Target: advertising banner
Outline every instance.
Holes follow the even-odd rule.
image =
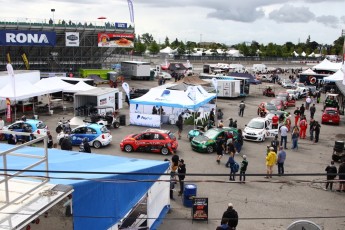
[[[133,48],[134,46],[134,34],[114,33],[99,33],[98,36],[98,47],[112,47],[129,48]]]
[[[160,115],[145,114],[135,113],[130,113],[130,124],[133,125],[143,126],[150,127],[154,127],[159,128],[161,124],[161,119]]]
[[[192,218],[193,220],[197,220],[208,221],[208,198],[193,198],[192,204],[193,202],[192,211]]]
[[[118,29],[127,29],[127,23],[125,23],[115,22],[115,28]]]
[[[69,47],[79,47],[79,32],[66,32],[66,40],[65,38],[66,46]]]
[[[56,32],[36,31],[30,31],[0,30],[0,45],[3,46],[55,46],[56,44]]]

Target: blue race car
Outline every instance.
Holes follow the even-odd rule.
[[[89,141],[90,146],[92,146],[96,148],[99,148],[103,146],[109,145],[112,140],[112,136],[109,131],[106,127],[105,125],[93,124],[85,124],[77,127],[73,129],[72,130],[70,134],[66,134],[62,132],[60,132],[57,136],[57,141],[61,146],[62,138],[68,136],[71,138],[72,144],[77,146],[81,144],[84,138],[87,137]]]
[[[15,122],[7,126],[4,126],[3,129],[4,130],[19,132],[26,132],[34,134],[38,134],[45,135],[47,134],[48,128],[46,124],[42,121],[33,119],[26,119],[25,121],[21,120]],[[5,134],[4,136],[6,140],[7,140],[10,134]],[[17,135],[17,139],[19,140],[22,139],[22,136]]]

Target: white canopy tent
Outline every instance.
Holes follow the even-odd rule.
[[[0,99],[5,100],[8,98],[11,100],[15,100],[17,101],[26,99],[37,96],[43,95],[48,93],[48,90],[36,86],[32,84],[28,81],[19,81],[14,83],[16,87],[13,87],[13,82],[8,82],[7,85],[0,89]]]
[[[308,69],[302,72],[302,74],[315,74],[317,73],[312,70],[313,69],[308,68]]]
[[[176,50],[174,50],[168,46],[163,49],[159,51],[161,52],[159,53],[166,54],[171,54],[176,53]]]
[[[339,69],[337,72],[327,77],[324,77],[323,80],[326,81],[333,82],[341,80],[345,79],[344,78],[344,73],[342,69]]]
[[[76,84],[64,89],[63,92],[70,93],[75,93],[81,91],[85,91],[96,88],[97,87],[92,86],[88,84],[83,81],[81,81]]]
[[[317,65],[311,68],[314,70],[319,70],[332,71],[336,72],[337,71],[341,68],[342,64],[343,63],[337,63],[331,62],[327,59],[325,58],[322,62]]]
[[[45,78],[40,80],[39,82],[35,83],[35,86],[46,89],[49,92],[47,93],[52,93],[62,91],[73,86],[73,84],[68,83],[60,79],[58,78],[60,77],[51,77],[49,78]]]

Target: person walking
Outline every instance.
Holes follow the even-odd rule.
[[[280,146],[279,143],[278,136],[277,134],[274,139],[274,140],[271,141],[271,145],[274,149],[274,150],[277,154],[278,146]]]
[[[273,118],[272,116],[272,129],[278,129],[279,121],[279,116],[278,118],[277,114],[274,114]]]
[[[218,122],[219,120],[223,120],[223,115],[224,115],[221,109],[218,109],[217,114],[217,118]]]
[[[284,148],[287,149],[287,141],[288,129],[285,125],[285,123],[282,127],[281,125],[280,131],[279,129],[281,137],[280,146],[283,146],[283,142],[284,144]]]
[[[317,122],[319,121],[315,121],[314,129],[315,135],[315,139],[314,143],[318,143],[319,139],[320,131],[321,127],[319,123]]]
[[[305,117],[303,115],[303,119],[302,117],[301,120],[299,124],[300,128],[300,137],[301,139],[305,139],[306,137],[306,133],[307,127],[308,125]]]
[[[237,137],[235,141],[236,152],[238,155],[241,151],[243,144],[243,139],[242,130],[240,129],[238,129],[238,133]]]
[[[282,146],[280,146],[279,151],[277,158],[278,174],[280,176],[284,174],[284,163],[286,159],[286,152],[284,151]]]
[[[271,147],[268,149],[270,150],[266,157],[267,176],[264,178],[272,178],[273,166],[276,164],[277,160],[277,155],[274,151],[274,149],[275,148]]]
[[[345,160],[342,160],[342,162],[339,166],[338,170],[339,178],[339,187],[337,191],[338,192],[345,192]]]
[[[184,112],[182,112],[178,117],[178,121],[177,119],[176,125],[178,128],[178,138],[180,141],[182,133],[183,129],[183,118]]]
[[[310,105],[312,101],[312,100],[310,96],[307,96],[306,101],[306,108],[304,109],[309,110]]]
[[[319,105],[321,98],[321,93],[319,90],[317,93],[317,102]]]
[[[239,116],[243,117],[244,111],[244,110],[246,106],[243,100],[242,100],[240,104],[239,105]]]
[[[243,155],[242,157],[243,159],[241,163],[240,170],[240,181],[241,183],[245,183],[246,176],[245,176],[248,164],[248,162],[246,156],[247,155]]]
[[[309,128],[310,140],[313,141],[314,139],[314,131],[315,123],[316,123],[314,119],[311,119],[309,124]]]
[[[303,116],[304,116],[305,109],[304,104],[302,104],[299,110],[300,110],[300,115]]]
[[[314,103],[310,108],[310,118],[313,119],[314,119],[314,115],[316,111],[316,108]]]
[[[48,139],[47,148],[52,148],[53,146],[53,138],[50,132],[51,131],[47,131],[47,132]]]
[[[292,148],[290,149],[294,149],[298,150],[298,146],[299,132],[300,132],[298,126],[294,126],[293,130],[292,131],[292,137],[291,135],[292,141]]]
[[[186,171],[186,166],[183,159],[180,159],[178,165],[178,176],[180,188],[180,190],[178,194],[178,196],[181,196],[183,194],[184,190],[184,182]]]
[[[233,208],[233,204],[229,202],[227,210],[223,213],[222,219],[226,219],[231,230],[235,230],[238,224],[238,215],[237,211]]]
[[[327,173],[327,179],[326,186],[324,190],[328,190],[328,186],[330,189],[330,191],[332,191],[333,185],[333,181],[336,177],[337,171],[338,171],[335,165],[334,166],[334,161],[332,160],[330,165],[328,165],[325,169],[325,170]]]
[[[300,116],[301,113],[298,107],[297,106],[295,112],[294,110],[295,120],[295,126],[299,125],[298,124],[298,123]]]
[[[217,157],[216,161],[219,165],[220,163],[220,161],[222,157],[223,156],[225,151],[225,147],[224,138],[220,136],[219,135],[216,141],[216,145]]]
[[[212,121],[212,122],[215,126],[216,123],[215,122],[215,115],[214,108],[212,108],[209,115],[209,120]]]
[[[226,167],[230,167],[230,175],[229,180],[231,181],[235,181],[235,176],[236,172],[235,171],[235,166],[234,168],[236,161],[235,163],[234,157],[234,153],[232,152],[230,152],[230,155],[226,164]]]

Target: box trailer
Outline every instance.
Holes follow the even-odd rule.
[[[241,96],[240,92],[241,82],[240,80],[221,80],[217,79],[217,86],[218,92],[217,97],[230,98],[236,98]],[[212,83],[212,80],[210,79],[204,79],[204,80],[209,82]]]
[[[99,87],[94,89],[93,89],[76,93],[74,95],[74,106],[75,116],[80,116],[80,114],[78,114],[78,108],[80,108],[84,106],[109,106],[113,108],[113,111],[121,109],[123,107],[122,102],[122,92],[118,91],[120,90],[116,88],[109,88]],[[84,117],[90,114],[84,113]],[[98,111],[98,113],[104,112],[104,110],[102,111]],[[112,111],[110,108],[108,111]]]
[[[121,70],[123,74],[126,78],[136,79],[145,80],[149,80],[150,78],[150,72],[151,66],[149,62],[133,61],[123,61],[125,62],[121,62]]]

